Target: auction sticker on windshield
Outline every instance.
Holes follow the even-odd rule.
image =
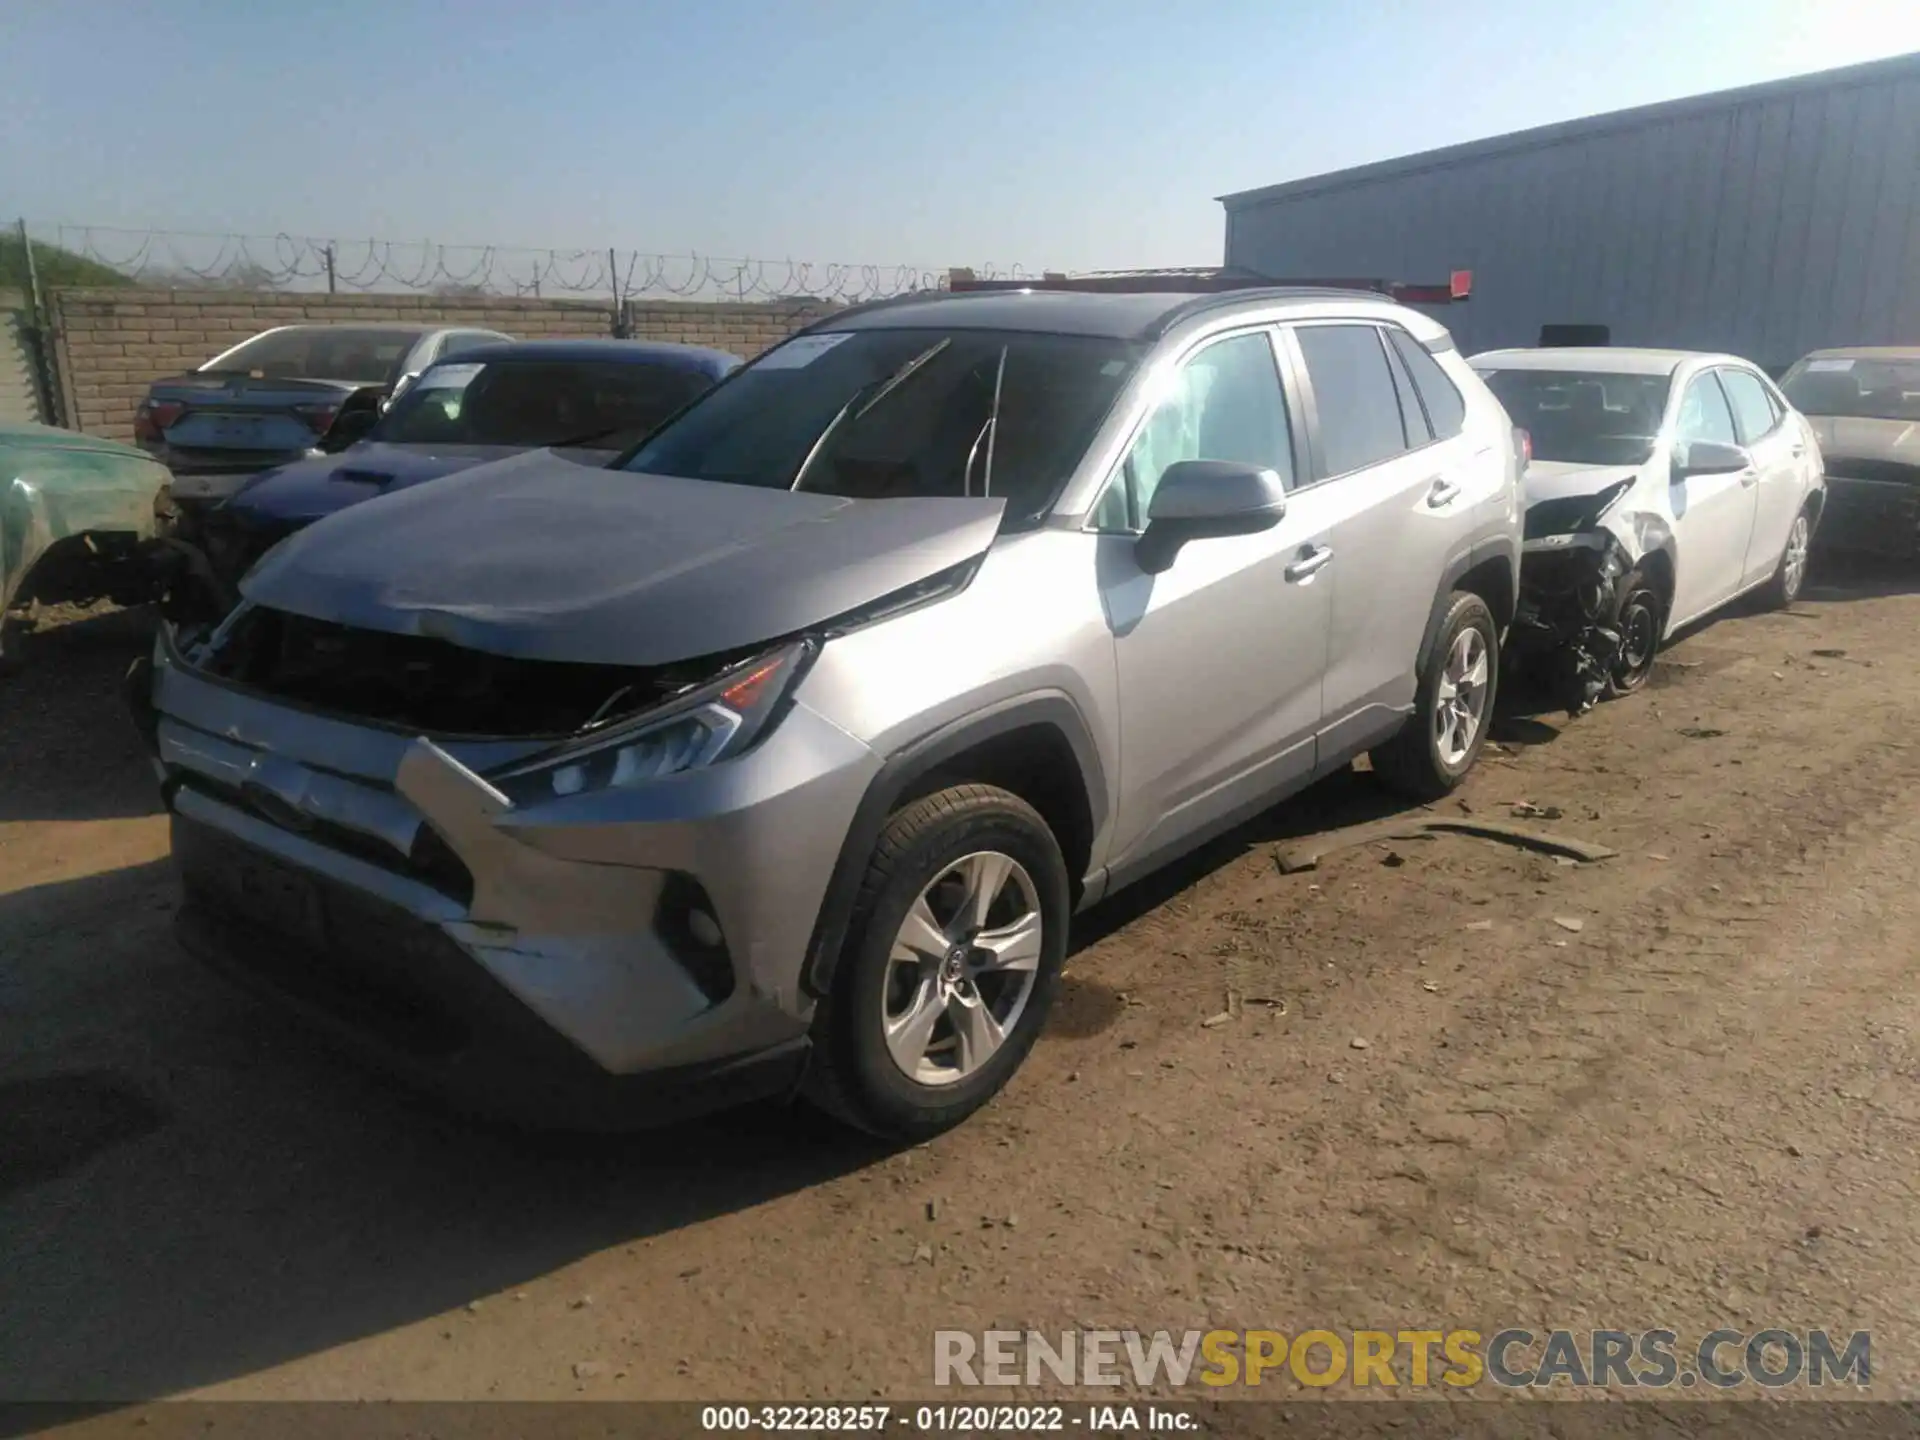
[[[1842,372],[1851,370],[1856,362],[1851,358],[1840,358],[1838,359],[1818,359],[1810,361],[1806,367],[1809,372]]]
[[[755,368],[762,370],[801,368],[810,364],[821,355],[850,338],[850,331],[826,334],[803,336],[789,341],[759,361]]]

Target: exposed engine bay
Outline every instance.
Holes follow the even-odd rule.
[[[480,652],[431,638],[366,630],[258,606],[243,606],[199,654],[204,672],[311,710],[441,735],[556,737],[575,735],[660,704],[748,657],[732,653],[669,666],[635,667],[524,659]]]
[[[1628,656],[1630,618],[1622,615],[1623,584],[1634,571],[1639,556],[1628,548],[1635,535],[1631,527],[1604,523],[1634,480],[1630,477],[1588,494],[1564,495],[1534,503],[1526,512],[1519,598],[1508,644],[1515,662],[1534,676],[1570,715],[1578,715],[1596,704],[1625,660],[1638,661],[1638,649],[1658,637],[1634,635],[1635,654]]]

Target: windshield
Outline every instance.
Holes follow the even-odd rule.
[[[251,373],[267,378],[327,380],[370,385],[386,383],[397,374],[400,364],[420,338],[419,332],[328,326],[290,328],[262,334],[216,360],[219,373]]]
[[[657,434],[625,462],[628,470],[859,498],[1005,496],[1009,521],[1034,519],[1050,505],[1137,363],[1143,347],[1114,339],[967,330],[880,329],[803,335],[769,353]]]
[[[1781,384],[1787,400],[1805,415],[1874,418],[1920,422],[1920,356],[1912,359],[1820,358],[1805,360],[1791,369]]]
[[[1671,376],[1519,369],[1479,371],[1515,425],[1529,432],[1533,458],[1544,461],[1599,465],[1638,465],[1650,458],[1656,443],[1671,386]]]
[[[619,450],[639,440],[713,383],[705,374],[681,366],[620,361],[501,360],[478,363],[451,362],[430,367],[394,404],[375,429],[372,439],[401,444],[473,444],[533,448],[572,442]]]

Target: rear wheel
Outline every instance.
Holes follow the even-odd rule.
[[[1787,608],[1796,601],[1804,584],[1808,563],[1813,525],[1810,512],[1804,507],[1795,518],[1774,573],[1761,592],[1762,603],[1769,608]]]
[[[1394,738],[1370,752],[1372,766],[1392,788],[1424,802],[1449,793],[1469,771],[1486,740],[1498,678],[1498,631],[1491,610],[1479,595],[1458,591],[1451,598],[1434,647],[1418,679],[1415,710]]]
[[[839,1119],[889,1139],[912,1142],[958,1124],[1002,1088],[1038,1037],[1053,998],[1065,952],[1069,882],[1058,844],[1041,816],[1017,796],[994,787],[966,783],[926,796],[897,812],[882,833],[863,881],[845,950],[813,1024],[814,1059],[805,1090],[809,1099]]]

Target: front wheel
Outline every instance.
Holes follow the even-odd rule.
[[[1451,598],[1432,651],[1418,677],[1415,710],[1395,737],[1370,752],[1372,766],[1390,786],[1416,800],[1431,801],[1452,792],[1470,769],[1486,740],[1498,679],[1498,630],[1491,611],[1481,596],[1457,591]]]
[[[1807,571],[1813,525],[1809,511],[1804,507],[1795,517],[1775,570],[1761,593],[1762,603],[1768,608],[1782,609],[1790,607],[1797,599],[1802,589]]]
[[[1613,617],[1614,628],[1621,637],[1619,649],[1609,672],[1605,693],[1608,698],[1618,698],[1643,688],[1652,676],[1657,656],[1665,607],[1661,591],[1646,574],[1636,568],[1622,581]]]
[[[896,812],[879,838],[856,902],[854,920],[830,989],[815,1015],[807,1098],[837,1118],[889,1140],[916,1142],[956,1125],[999,1091],[1024,1059],[1045,1023],[1064,959],[1069,906],[1067,870],[1056,839],[1040,815],[1017,796],[992,786],[965,783],[930,794]]]

